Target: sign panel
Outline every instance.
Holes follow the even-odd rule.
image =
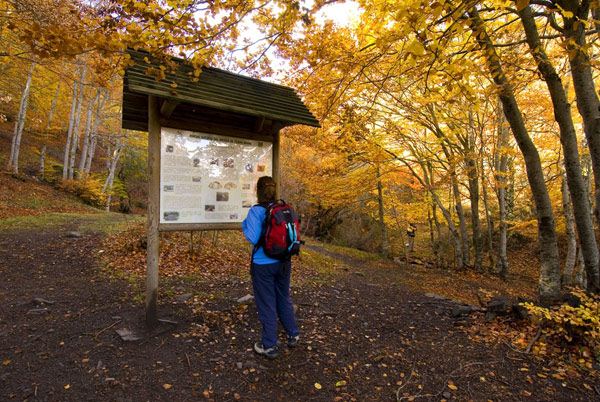
[[[259,177],[272,174],[272,143],[175,129],[163,127],[161,133],[160,198],[160,223],[230,223],[241,222],[246,216],[250,207],[256,203],[256,183]]]

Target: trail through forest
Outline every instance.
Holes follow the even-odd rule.
[[[248,279],[218,277],[213,283],[194,283],[195,288],[177,287],[161,296],[160,315],[178,323],[164,323],[152,333],[141,331],[143,308],[127,280],[110,278],[97,262],[101,233],[70,233],[78,228],[77,220],[68,225],[58,225],[41,229],[23,229],[0,232],[0,332],[0,400],[105,400],[126,401],[149,400],[234,400],[289,401],[484,400],[588,401],[599,397],[594,389],[584,389],[579,379],[560,380],[551,377],[540,362],[501,343],[490,345],[471,340],[468,329],[476,318],[454,318],[451,313],[456,304],[448,300],[406,290],[394,279],[402,270],[381,272],[347,256],[344,262],[348,267],[331,281],[292,289],[303,338],[299,348],[284,351],[277,360],[269,361],[254,355],[250,348],[260,332],[254,305],[238,303],[237,299],[252,292]],[[115,331],[123,329],[137,329],[141,339],[125,342]],[[192,296],[202,299],[198,310],[185,302]]]

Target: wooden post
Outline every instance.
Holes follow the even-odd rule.
[[[158,271],[159,265],[159,233],[160,211],[159,207],[160,197],[160,161],[161,147],[160,143],[161,129],[159,121],[160,106],[158,99],[154,96],[148,96],[148,103],[148,199],[147,222],[147,251],[146,306],[146,324],[150,327],[154,326],[157,322]]]
[[[279,199],[281,196],[280,187],[281,189],[280,180],[280,166],[279,162],[280,150],[280,135],[281,123],[275,122],[273,126],[273,150],[272,154],[273,158],[272,163],[272,176],[275,181],[276,185],[276,199]]]

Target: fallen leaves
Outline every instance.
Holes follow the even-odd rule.
[[[162,385],[163,389],[168,390],[170,390],[173,386],[174,385],[167,383],[165,383]]]
[[[414,349],[440,352],[445,340],[437,338],[420,342],[425,329],[440,332],[447,330],[446,313],[438,308],[438,304],[412,300],[408,303],[393,303],[395,294],[402,294],[400,287],[391,289],[388,282],[380,284],[378,276],[366,282],[365,277],[347,274],[349,283],[327,282],[295,288],[294,300],[299,306],[306,346],[288,354],[287,349],[276,363],[278,372],[283,376],[280,386],[293,389],[294,383],[301,383],[305,393],[307,387],[316,395],[325,396],[330,391],[335,392],[334,401],[348,401],[365,395],[365,389],[376,399],[384,400],[391,387],[397,390],[402,400],[419,399],[415,396],[439,392],[443,386],[443,399],[464,398],[475,380],[492,395],[499,381],[508,381],[507,368],[493,367],[499,374],[470,365],[467,381],[464,373],[454,373],[446,378],[461,379],[461,386],[439,377],[439,373],[425,371],[411,365],[405,358]],[[245,387],[229,388],[223,396],[220,391],[199,388],[197,392],[207,399],[220,399],[221,395],[227,400],[252,399],[263,385],[266,373],[274,367],[264,367],[245,354],[257,333],[246,325],[255,317],[254,305],[239,305],[236,300],[248,291],[249,283],[246,278],[248,249],[239,233],[219,233],[216,244],[214,234],[207,232],[202,236],[194,234],[195,253],[190,253],[190,238],[188,233],[163,234],[161,251],[161,275],[172,278],[191,277],[198,285],[188,286],[187,282],[180,281],[168,300],[193,317],[188,327],[180,327],[168,342],[189,342],[187,348],[197,343],[210,348],[212,355],[205,364],[212,366],[211,375],[227,375],[232,370],[244,380]],[[102,245],[104,261],[117,272],[129,274],[136,279],[144,275],[145,251],[140,240],[143,236],[143,227],[139,227],[112,237]],[[496,322],[489,324],[475,323],[469,340],[462,330],[452,336],[460,336],[459,347],[485,342],[490,332],[499,337],[507,334],[504,325]],[[529,363],[507,362],[512,373],[529,378],[532,387],[549,381],[538,374],[539,370],[533,364],[521,373],[516,370]],[[319,260],[305,259],[294,263],[294,286],[312,273],[304,268]],[[191,377],[199,384],[204,375],[187,359]],[[531,334],[526,332],[512,339],[521,339],[521,348],[526,347]],[[385,278],[397,286],[398,277],[390,272]],[[421,282],[427,282],[428,274],[419,274]],[[481,276],[469,274],[469,278],[475,281]],[[521,395],[522,389],[515,389],[513,396]],[[433,388],[431,378],[435,375],[438,379]],[[172,384],[163,384],[165,390],[171,389]],[[356,354],[366,348],[372,352]],[[175,295],[187,295],[181,301]],[[479,364],[493,363],[484,359]],[[365,297],[369,295],[376,293],[379,297]],[[434,355],[435,365],[440,355]],[[542,373],[551,378],[552,372]],[[450,279],[458,280],[453,273]],[[449,289],[461,290],[460,286]],[[407,325],[397,326],[404,321]]]
[[[43,215],[47,216],[52,213],[88,213],[93,212],[91,208],[84,204],[75,200],[70,196],[59,190],[46,185],[32,179],[19,180],[9,175],[3,174],[0,177],[0,186],[3,190],[0,194],[0,219]]]

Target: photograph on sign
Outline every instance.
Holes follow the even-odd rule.
[[[161,131],[160,194],[160,223],[230,223],[241,222],[246,216],[250,207],[256,203],[256,183],[259,177],[272,174],[272,143],[162,127]]]

